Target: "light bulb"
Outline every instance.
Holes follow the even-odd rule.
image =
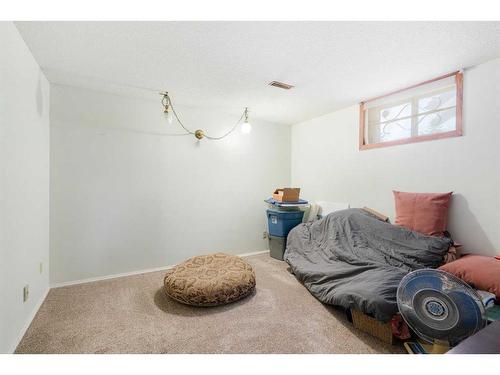
[[[164,115],[166,119],[169,124],[172,124],[173,120],[173,115],[171,110],[166,110],[168,111],[164,111]]]
[[[241,132],[245,134],[249,134],[251,132],[252,128],[251,124],[247,121],[246,121],[242,123],[241,128]]]

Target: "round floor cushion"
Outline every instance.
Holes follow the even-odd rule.
[[[230,303],[238,300],[250,294],[255,289],[255,274],[251,266],[241,258],[223,253],[213,254],[193,257],[174,267],[165,277],[164,281],[165,291],[168,296],[177,301],[185,304],[197,306],[215,306]]]

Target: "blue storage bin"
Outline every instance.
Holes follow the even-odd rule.
[[[268,226],[269,230],[269,234],[273,236],[286,237],[292,228],[293,228],[302,222],[304,211],[281,211],[267,210]]]

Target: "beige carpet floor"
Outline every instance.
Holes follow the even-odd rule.
[[[390,346],[355,329],[346,319],[344,312],[322,304],[318,301],[288,272],[286,263],[270,258],[267,253],[246,258],[256,272],[257,285],[255,293],[243,300],[222,307],[199,308],[182,305],[165,296],[162,287],[163,272],[158,272],[52,289],[18,347],[15,353],[399,353],[403,352],[401,345]]]

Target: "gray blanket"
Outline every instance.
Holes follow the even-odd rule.
[[[424,268],[435,268],[441,265],[445,254],[453,242],[447,238],[429,237],[383,221],[360,209],[349,209],[335,212],[316,222],[302,224],[294,228],[288,235],[287,246],[284,258],[295,275],[313,295],[323,303],[357,309],[382,321],[389,321],[397,311],[396,294],[397,288],[403,276],[414,270]]]

